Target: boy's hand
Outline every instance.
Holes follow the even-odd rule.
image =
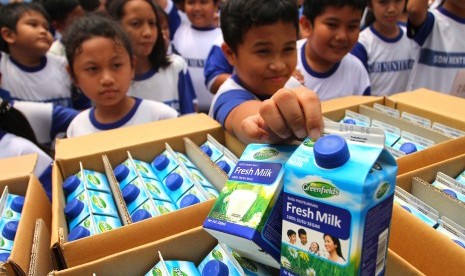
[[[269,99],[264,101],[261,105],[259,110],[259,114],[246,118],[242,123],[241,127],[247,135],[248,140],[257,142],[270,143],[282,142],[286,140],[301,139],[310,136],[312,140],[318,139],[321,135],[323,131],[323,119],[322,119],[320,102],[316,93],[309,89],[304,87],[300,87],[291,90],[286,88],[280,89]]]

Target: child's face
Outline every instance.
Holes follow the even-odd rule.
[[[307,235],[305,234],[300,234],[299,237],[301,241],[301,243],[305,245],[306,243],[307,245]]]
[[[318,247],[316,243],[314,242],[313,242],[310,247],[310,251],[313,252],[317,252],[318,251]]]
[[[215,14],[218,9],[218,4],[213,1],[215,0],[185,0],[185,12],[192,25],[199,28],[209,28],[215,26],[214,20]]]
[[[75,85],[83,91],[85,95],[91,99],[97,106],[110,106],[115,105],[124,99],[130,86],[134,73],[134,69],[131,63],[131,58],[126,50],[120,43],[116,44],[112,39],[101,37],[93,37],[83,42],[80,49],[76,51],[73,65]]]
[[[377,24],[379,24],[384,27],[389,27],[396,26],[397,22],[399,18],[402,14],[405,4],[405,0],[371,0],[370,8],[373,12],[376,19]]]
[[[254,27],[247,31],[242,42],[237,48],[236,54],[224,44],[223,46],[225,54],[228,60],[235,68],[236,72],[244,87],[255,94],[265,96],[271,96],[278,90],[283,87],[290,77],[295,69],[297,63],[296,42],[296,29],[292,23],[285,23],[280,21],[274,24]]]
[[[340,8],[330,6],[325,9],[323,13],[315,18],[313,26],[307,18],[302,19],[302,25],[305,30],[309,34],[307,38],[309,50],[306,57],[310,60],[310,64],[317,67],[329,69],[335,64],[341,61],[344,56],[350,51],[357,41],[359,35],[360,21],[362,16],[362,12],[349,6],[345,6]]]
[[[157,20],[155,13],[150,5],[146,1],[138,0],[133,0],[126,3],[123,10],[124,14],[121,20],[121,24],[130,37],[133,48],[134,54],[137,58],[148,57],[152,50],[157,40],[158,36],[157,28],[156,24]]]
[[[41,13],[34,11],[27,11],[21,16],[16,25],[16,31],[12,31],[10,36],[8,42],[14,49],[26,54],[41,57],[48,51],[53,41],[52,35],[49,30],[49,25],[47,21]]]
[[[289,236],[289,241],[291,244],[295,244],[296,240],[296,236],[297,235],[293,234]]]

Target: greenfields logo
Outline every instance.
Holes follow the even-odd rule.
[[[379,199],[384,196],[389,189],[390,186],[389,183],[386,182],[382,184],[378,189],[376,193],[376,198]]]
[[[146,186],[148,189],[150,191],[156,194],[161,194],[161,192],[155,185],[150,183],[151,182],[145,182]]]
[[[304,145],[308,147],[314,147],[315,142],[310,139],[306,140],[303,142],[303,146]]]
[[[311,182],[309,183],[305,183],[302,185],[302,189],[306,192],[305,193],[313,197],[320,198],[328,198],[334,196],[338,196],[339,194],[339,189],[338,189],[333,185],[328,183],[322,182]]]
[[[95,185],[100,185],[101,183],[99,179],[95,176],[91,174],[87,174],[87,177],[89,181]]]
[[[172,272],[172,276],[188,276],[187,274],[183,272],[180,268],[176,267],[174,267]]]
[[[221,261],[223,260],[223,258],[222,254],[218,249],[217,251],[216,249],[212,251],[212,255],[214,259]]]
[[[152,270],[152,275],[155,276],[162,276],[163,274],[161,270],[158,268],[156,268]]]
[[[136,168],[140,171],[146,174],[149,172],[147,168],[144,168],[146,167],[138,163],[136,163]]]
[[[100,229],[101,233],[104,232],[109,231],[113,229],[108,223],[104,221],[100,221],[98,224],[98,228]]]
[[[83,224],[85,228],[90,228],[91,224],[90,219],[86,219]]]
[[[279,151],[274,149],[267,149],[260,151],[254,154],[253,157],[257,160],[263,160],[268,159],[272,157],[277,156],[279,153]]]
[[[9,208],[6,212],[5,216],[7,217],[5,218],[12,218],[13,217],[13,213]]]
[[[161,205],[159,206],[158,207],[159,211],[161,214],[165,214],[170,213],[170,210],[166,207]]]
[[[92,202],[97,206],[103,209],[107,207],[107,206],[104,200],[99,197],[100,196],[93,195],[92,198]]]

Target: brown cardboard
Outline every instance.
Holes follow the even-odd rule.
[[[388,252],[386,264],[386,271],[385,275],[400,275],[404,276],[415,275],[425,275],[397,254],[392,250],[388,248]]]
[[[56,147],[56,166],[53,171],[53,201],[52,210],[53,214],[51,247],[52,247],[56,269],[71,268],[119,252],[168,237],[195,227],[202,225],[215,200],[211,200],[161,216],[149,219],[94,236],[85,238],[71,242],[67,242],[67,226],[63,211],[65,200],[61,186],[64,178],[78,171],[79,162],[82,162],[85,168],[102,172],[105,170],[101,155],[106,155],[112,168],[126,160],[128,150],[135,159],[151,162],[153,158],[164,150],[166,142],[176,151],[188,154],[199,154],[200,150],[190,150],[184,141],[187,136],[193,144],[198,146],[205,142],[207,133],[211,135],[221,143],[236,152],[240,152],[245,147],[233,137],[228,137],[218,123],[204,114],[196,114],[169,120],[156,122],[122,129],[118,129],[70,139],[58,140]],[[194,164],[205,167],[211,165],[205,154],[203,158],[194,158]],[[210,181],[220,182],[221,178],[210,179],[207,174]],[[227,179],[223,173],[223,183]]]
[[[402,112],[404,111],[430,119],[432,122],[436,122],[465,131],[465,108],[464,110],[465,103],[465,99],[437,92],[422,88],[414,91],[396,94],[389,97],[385,104],[386,105],[397,109]]]
[[[51,226],[51,205],[40,182],[32,173],[37,159],[37,155],[22,156],[0,160],[0,184],[0,190],[3,190],[7,185],[10,193],[25,196],[25,201],[13,248],[10,256],[7,262],[2,265],[2,269],[7,271],[8,275],[27,275],[31,261],[31,253],[33,242],[35,223],[38,218],[42,219],[47,227]],[[39,260],[36,264],[40,267],[46,267],[48,264]]]
[[[32,251],[31,255],[31,259],[28,276],[39,275],[45,275],[49,272],[53,270],[52,258],[49,245],[50,237],[50,232],[45,225],[45,222],[41,219],[37,219],[36,221],[34,233]]]

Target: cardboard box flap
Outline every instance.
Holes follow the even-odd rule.
[[[444,235],[442,235],[432,228],[416,219],[406,219],[412,217],[410,213],[399,206],[394,204],[391,226],[389,248],[400,256],[409,263],[426,275],[462,275],[465,270],[465,251]]]
[[[18,178],[24,177],[28,178],[30,174],[34,172],[37,160],[37,154],[30,154],[26,155],[0,159],[0,182],[7,181],[13,181]]]
[[[393,251],[390,249],[388,249],[388,252],[386,264],[386,268],[385,275],[400,275],[404,276],[415,275],[424,275],[423,273],[418,270],[413,266]]]
[[[381,104],[385,101],[383,97],[369,96],[346,96],[348,97],[337,98],[321,102],[321,109],[323,113],[327,113],[339,110],[342,110],[342,114],[341,119],[344,115],[345,109],[348,109],[353,111],[357,111],[357,106],[363,104],[369,104],[369,103],[373,104],[376,102]]]
[[[208,132],[214,129],[218,129],[220,125],[205,114],[193,114],[171,119],[158,121],[150,123],[104,131],[90,135],[72,138],[58,140],[56,144],[56,159],[67,159],[85,156],[128,147],[132,145],[143,144],[151,141],[155,138],[161,140],[176,137],[180,137],[192,132]],[[175,121],[176,127],[172,127]],[[137,133],[145,135],[134,135]],[[76,146],[80,147],[77,150]]]
[[[53,268],[51,254],[49,246],[50,244],[50,232],[42,219],[37,219],[36,222],[33,241],[30,266],[28,276],[39,275],[47,275]]]
[[[418,198],[434,208],[439,212],[440,216],[445,216],[449,218],[455,222],[465,228],[465,203],[462,202],[444,193],[440,190],[433,186],[428,182],[420,178],[416,177],[412,181],[412,189],[411,193]]]
[[[92,275],[94,272],[97,276],[106,275],[145,275],[159,260],[158,251],[161,252],[165,260],[187,260],[192,261],[198,265],[203,258],[213,249],[217,242],[213,237],[206,232],[200,226],[193,229],[178,233],[155,242],[146,244],[87,263],[67,269],[59,271],[54,271],[51,275],[61,276],[70,275]]]

